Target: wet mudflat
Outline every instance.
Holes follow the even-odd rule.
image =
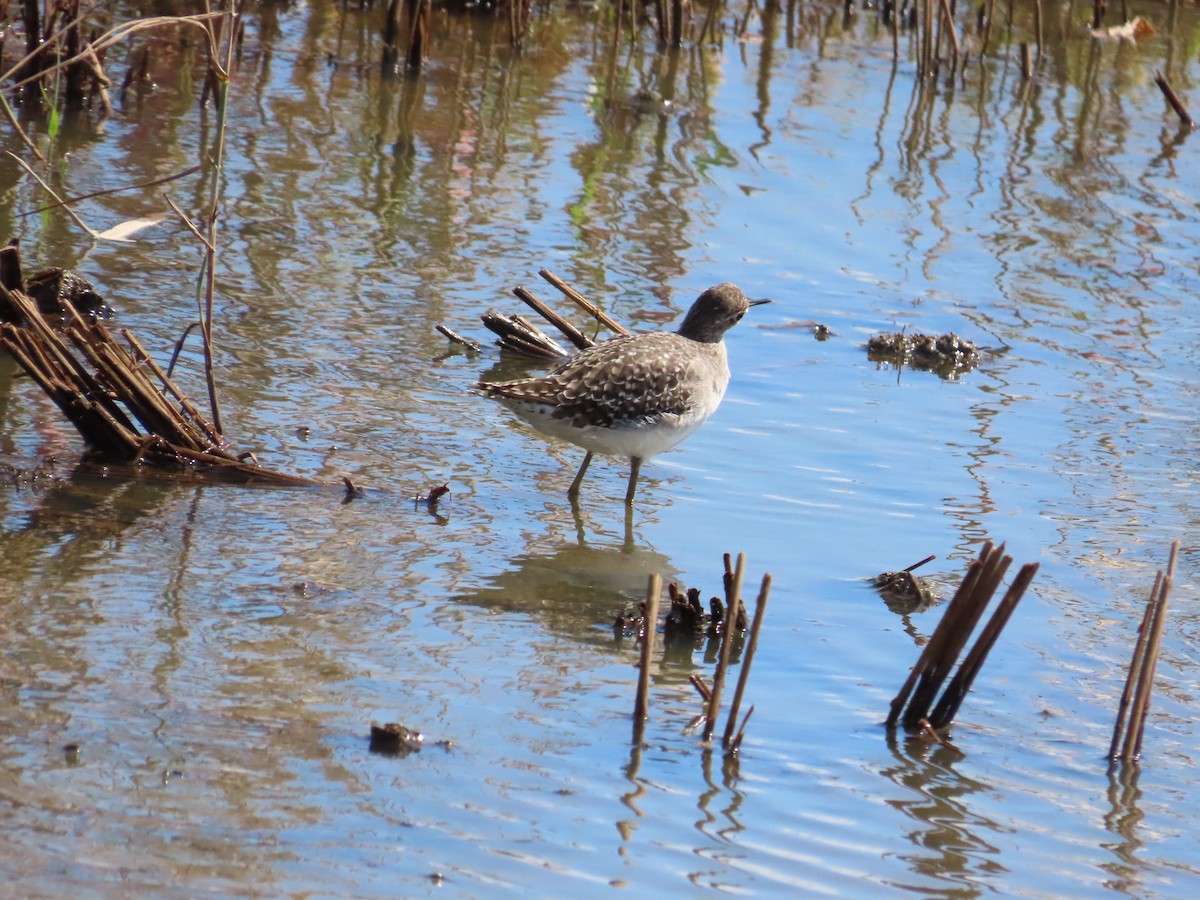
[[[1196,411],[1196,135],[1181,131],[1152,80],[1162,69],[1186,101],[1196,90],[1193,11],[1134,4],[1159,32],[1137,43],[1091,40],[1088,8],[1048,15],[1038,81],[1022,83],[1017,43],[1035,40],[1029,8],[956,78],[917,90],[910,57],[893,66],[891,37],[873,13],[805,3],[750,17],[745,38],[673,54],[596,39],[602,10],[573,6],[538,15],[523,53],[514,53],[488,17],[437,12],[430,60],[418,86],[378,75],[378,12],[320,6],[251,9],[231,107],[216,321],[228,437],[270,466],[330,482],[329,489],[267,490],[80,477],[0,489],[0,801],[6,822],[0,871],[17,894],[347,896],[742,892],[748,893],[1186,897],[1200,885],[1196,839]],[[728,335],[733,384],[717,416],[678,449],[645,465],[632,523],[624,518],[625,462],[594,462],[576,516],[564,496],[583,451],[549,443],[467,388],[476,380],[529,372],[490,349],[471,357],[434,331],[439,322],[487,344],[479,313],[519,309],[507,289],[520,282],[551,298],[535,272],[546,265],[635,328],[667,327],[705,287],[725,280],[773,301]],[[713,670],[705,651],[664,656],[654,675],[644,746],[630,745],[637,646],[613,638],[613,617],[642,598],[648,574],[719,595],[722,552],[746,550],[751,584],[770,570],[773,594],[748,692],[757,709],[737,758],[704,748],[687,726],[701,707],[687,677]],[[989,537],[1042,568],[958,716],[951,748],[887,737],[881,722],[942,607],[901,615],[885,606],[866,579],[936,553],[920,574],[948,586]],[[16,218],[44,198],[8,157],[0,161],[0,234],[20,236],[27,261],[78,268],[161,359],[195,316],[196,239],[170,220],[124,244],[89,241],[60,211]],[[190,79],[194,48],[154,41],[148,84],[133,87],[107,122],[69,116],[53,150],[56,186],[70,196],[163,176],[201,162],[213,123]],[[1104,757],[1141,608],[1175,538],[1184,542],[1142,767],[1110,780]],[[27,467],[54,455],[64,476],[82,448],[49,402],[0,359],[0,460]],[[983,350],[978,367],[949,377],[870,361],[868,338],[902,331],[958,335]],[[87,200],[77,210],[97,230],[164,208],[162,189],[187,210],[201,209],[208,185],[200,174],[166,187]],[[393,758],[370,752],[370,723],[400,722],[426,735],[421,751]],[[446,482],[452,490],[432,509],[411,500]],[[199,379],[199,353],[190,345],[179,377]],[[344,504],[343,475],[366,492]],[[46,123],[32,116],[23,125],[44,142]]]

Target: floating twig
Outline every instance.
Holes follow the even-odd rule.
[[[452,342],[465,347],[468,351],[476,353],[481,351],[482,347],[476,342],[460,335],[453,331],[443,324],[436,324],[435,329],[446,337]]]

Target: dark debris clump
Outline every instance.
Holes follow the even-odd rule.
[[[954,378],[977,367],[981,359],[981,352],[975,343],[951,333],[936,336],[917,333],[900,332],[872,337],[867,344],[867,353],[870,360],[896,366],[907,366],[915,370],[933,371],[941,377],[949,379]]]
[[[388,756],[406,756],[421,750],[425,737],[419,732],[397,723],[388,723],[384,725],[371,724],[369,751]]]
[[[901,615],[923,612],[938,603],[940,599],[934,586],[926,579],[915,576],[907,569],[896,572],[884,572],[871,579],[872,585],[891,611]]]
[[[699,589],[693,588],[682,590],[674,583],[670,583],[667,588],[671,604],[664,623],[665,638],[704,636],[712,637],[721,634],[726,616],[725,605],[718,597],[710,597],[708,614],[704,611]],[[617,636],[632,633],[641,635],[645,627],[645,604],[640,602],[636,611],[626,610],[618,614],[614,622],[614,631]],[[739,632],[744,632],[748,626],[745,605],[740,603],[736,627]]]

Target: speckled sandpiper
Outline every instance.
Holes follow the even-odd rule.
[[[478,382],[475,387],[483,394],[498,400],[541,433],[582,446],[587,452],[567,495],[576,502],[582,480],[595,453],[630,457],[630,473],[625,502],[632,505],[640,466],[645,459],[674,447],[701,426],[718,408],[730,379],[724,335],[751,308],[769,300],[749,300],[737,286],[726,282],[705,290],[695,301],[676,332],[658,332],[621,336],[586,348],[543,377],[501,382]]]

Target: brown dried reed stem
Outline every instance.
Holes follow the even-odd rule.
[[[1004,555],[1004,545],[995,548],[989,540],[981,549],[921,655],[900,691],[892,701],[885,725],[892,729],[899,720],[908,729],[918,729],[922,720],[928,718],[936,728],[949,725],[993,645],[1037,570],[1036,563],[1024,566],[973,647],[932,714],[935,698],[1012,561],[1011,557]]]
[[[735,752],[739,750],[744,738],[746,727],[755,710],[755,706],[751,705],[742,721],[741,725],[732,741],[727,741],[726,744],[728,751]]]
[[[583,296],[576,290],[555,274],[542,267],[539,271],[540,276],[557,289],[589,315],[613,332],[620,335],[631,333],[622,324],[611,317],[601,309]]]
[[[649,575],[643,622],[643,634],[639,667],[639,678],[635,703],[633,741],[640,744],[648,712],[648,704],[650,669],[656,634],[659,597],[661,593],[661,577],[656,573]]]
[[[1023,82],[1027,82],[1033,78],[1033,65],[1029,46],[1027,42],[1020,43],[1021,70]]]
[[[726,748],[733,749],[732,742],[740,707],[756,650],[758,637],[764,617],[771,585],[771,575],[767,572],[763,577],[757,600],[752,624],[746,648],[744,652],[737,684],[729,712],[725,731],[723,737],[723,742]],[[732,622],[736,624],[736,617]]]
[[[22,291],[0,283],[0,309],[7,321],[0,325],[0,349],[7,350],[73,424],[96,459],[107,463],[142,464],[179,472],[217,475],[221,480],[243,482],[256,481],[294,486],[314,484],[310,480],[269,470],[242,461],[224,448],[214,427],[208,423],[178,387],[170,381],[126,328],[122,333],[134,352],[126,351],[101,322],[86,320],[68,304],[63,304],[67,320],[61,331],[50,326],[35,302]],[[16,262],[16,248],[6,248],[6,281],[10,284]]]
[[[1022,567],[997,608],[929,717],[929,722],[935,729],[948,726],[952,721],[994,644],[1039,568],[1038,563],[1029,563]]]
[[[593,340],[581,332],[539,299],[523,286],[519,286],[513,289],[513,294],[528,305],[563,334],[577,349],[584,349],[594,344]]]
[[[951,44],[952,55],[951,70],[951,80],[957,70],[961,53],[961,47],[949,3],[945,0],[938,0],[939,4],[941,30],[948,34]]]
[[[742,582],[745,564],[745,553],[739,553],[735,570],[730,571],[730,554],[724,554],[725,568],[724,582],[726,597],[726,608],[722,637],[717,666],[713,678],[712,695],[709,701],[703,737],[704,742],[711,741],[719,713],[724,680],[735,635]]]
[[[1156,72],[1155,81],[1160,90],[1178,117],[1182,126],[1193,129],[1196,125],[1195,120],[1191,117],[1183,103],[1161,72]]]
[[[1135,762],[1140,758],[1145,724],[1150,706],[1150,700],[1170,592],[1173,585],[1175,568],[1179,549],[1179,540],[1172,543],[1166,572],[1159,571],[1141,622],[1125,686],[1119,703],[1118,712],[1108,756],[1111,762]],[[1118,755],[1118,743],[1122,747]]]

